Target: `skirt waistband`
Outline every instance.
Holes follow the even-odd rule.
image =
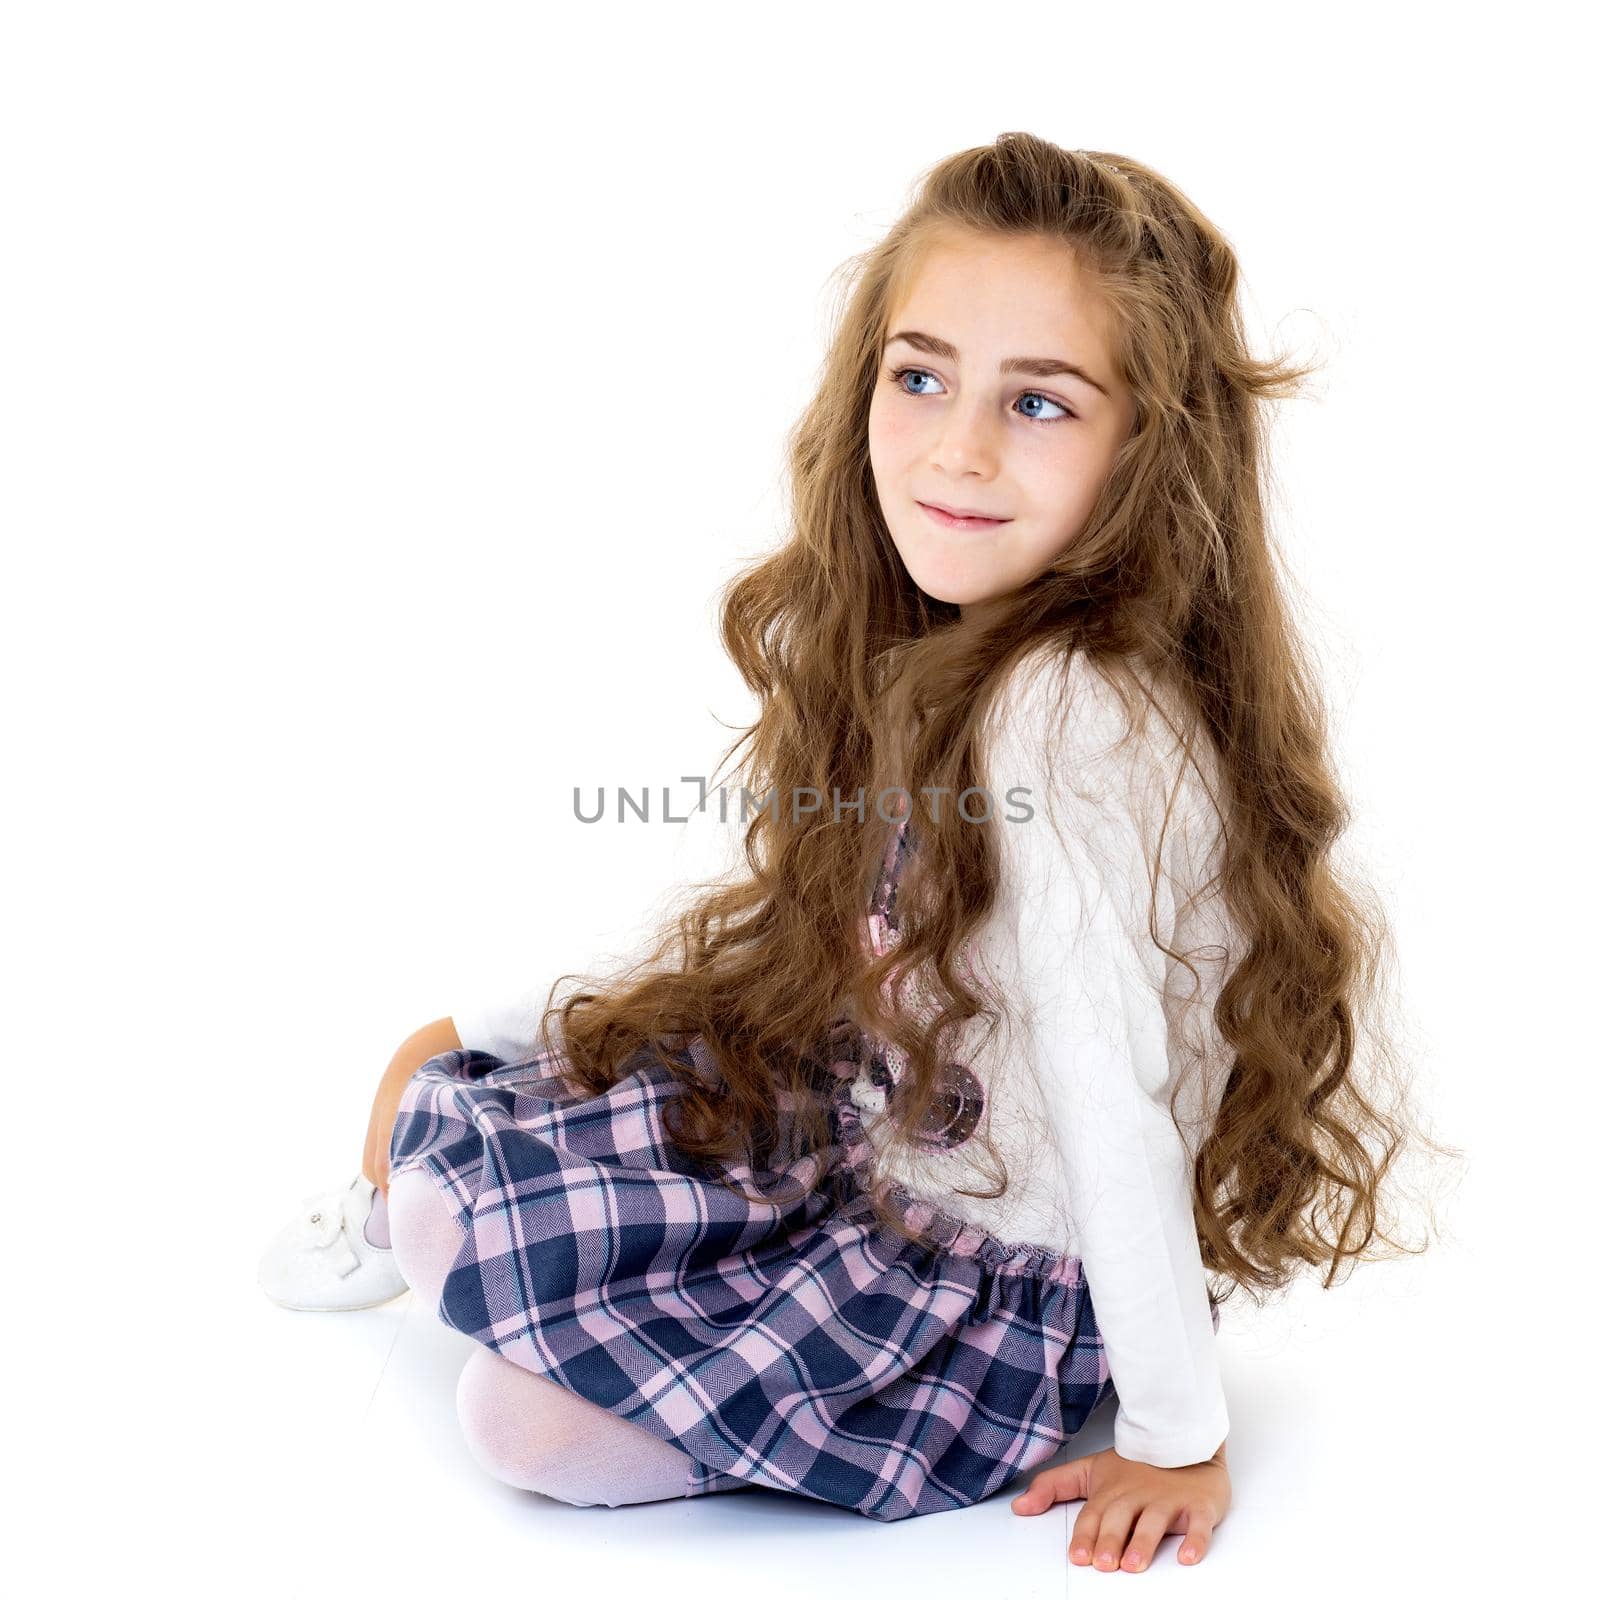
[[[890,1208],[908,1229],[925,1237],[934,1248],[958,1257],[975,1258],[991,1271],[1041,1277],[1073,1287],[1079,1284],[1083,1273],[1080,1257],[1035,1244],[1007,1242],[898,1183],[890,1183],[884,1194]],[[836,1092],[832,1104],[846,1163],[864,1211],[870,1214],[871,1202],[863,1191],[870,1185],[874,1151],[862,1125],[861,1112],[849,1095],[849,1083],[844,1083]]]

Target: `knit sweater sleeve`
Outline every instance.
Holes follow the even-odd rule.
[[[1044,671],[1023,666],[1000,701],[988,759],[998,816],[1005,817],[1007,788],[1022,785],[1033,816],[999,825],[1004,936],[1019,975],[1025,1038],[1048,1105],[1074,1237],[1118,1400],[1113,1447],[1126,1459],[1172,1468],[1210,1459],[1229,1428],[1207,1287],[1192,1210],[1193,1159],[1166,1103],[1171,1064],[1165,994],[1168,958],[1151,937],[1151,928],[1171,947],[1181,881],[1174,883],[1173,865],[1193,859],[1203,811],[1190,802],[1166,737],[1130,731],[1129,719],[1108,678],[1080,653],[1065,671],[1053,659]],[[1181,849],[1156,847],[1167,799],[1178,794],[1167,829]]]

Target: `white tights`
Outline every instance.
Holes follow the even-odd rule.
[[[498,1479],[576,1506],[617,1506],[684,1496],[693,1464],[686,1452],[474,1340],[476,1346],[461,1373],[456,1392],[457,1412],[470,1451],[482,1467]],[[388,1194],[388,1218],[396,1265],[419,1300],[436,1316],[444,1280],[460,1248],[463,1236],[433,1180],[422,1167],[411,1167],[392,1179]]]

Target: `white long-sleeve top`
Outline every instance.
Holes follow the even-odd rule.
[[[1038,1245],[1080,1256],[1119,1404],[1112,1443],[1124,1458],[1171,1468],[1209,1459],[1228,1434],[1228,1420],[1191,1198],[1194,1154],[1210,1130],[1230,1062],[1213,1024],[1214,1001],[1240,950],[1217,884],[1221,837],[1214,752],[1201,731],[1185,763],[1179,735],[1153,708],[1137,734],[1109,679],[1080,653],[1065,673],[1057,660],[1036,650],[1019,663],[997,697],[985,728],[984,761],[995,809],[996,821],[1000,873],[998,902],[966,951],[970,971],[1001,1000],[1002,1026],[992,1031],[974,1018],[959,1054],[985,1092],[985,1130],[1004,1160],[1010,1187],[995,1200],[952,1192],[993,1187],[993,1169],[973,1137],[947,1149],[888,1138],[886,1117],[862,1117],[880,1167],[911,1191],[1006,1242]],[[461,1044],[512,1059],[530,1048],[544,989],[454,1014]],[[1151,926],[1164,944],[1189,959],[1199,980],[1152,939]],[[1166,1102],[1177,1082],[1176,1121]]]

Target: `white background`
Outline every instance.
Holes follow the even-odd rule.
[[[1584,1002],[1592,938],[1593,512],[1593,137],[1569,11],[1527,4],[1501,16],[1442,6],[878,6],[78,5],[0,11],[0,175],[9,1099],[13,1372],[7,1444],[34,1593],[150,1578],[171,1594],[592,1589],[702,1595],[720,1580],[774,1598],[918,1570],[921,1594],[1059,1595],[1132,1579],[1066,1567],[1067,1509],[1023,1520],[998,1501],[891,1526],[762,1493],[590,1513],[497,1485],[465,1456],[450,1407],[461,1337],[390,1307],[337,1317],[282,1312],[254,1287],[256,1253],[303,1193],[354,1174],[376,1078],[404,1035],[467,1000],[542,983],[624,946],[722,841],[663,824],[576,823],[572,786],[663,786],[712,769],[753,706],[716,638],[715,590],[783,532],[782,440],[814,383],[833,303],[828,274],[879,237],[928,165],[1010,128],[1139,157],[1171,176],[1234,242],[1258,339],[1328,359],[1322,378],[1274,422],[1277,524],[1325,677],[1356,821],[1348,844],[1392,908],[1418,1079],[1437,1134],[1469,1152],[1446,1239],[1423,1258],[1223,1321],[1235,1507],[1201,1566],[1180,1570],[1169,1537],[1140,1592],[1338,1595],[1582,1571],[1572,1476],[1593,1455],[1590,1336],[1595,1047]]]

